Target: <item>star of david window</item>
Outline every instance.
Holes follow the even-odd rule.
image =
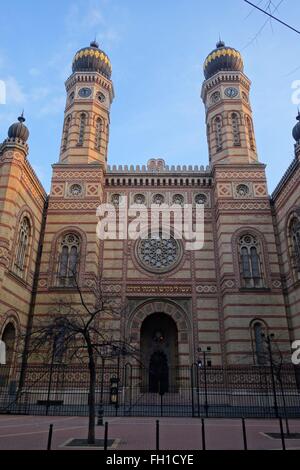
[[[181,194],[177,194],[173,196],[173,204],[177,204],[183,207],[184,205],[184,196],[180,195]]]
[[[145,196],[142,194],[138,194],[134,196],[134,203],[140,205],[145,204],[146,200]]]
[[[242,197],[247,197],[245,196],[249,195],[249,187],[247,185],[243,184],[242,184],[238,186],[236,190],[238,195]]]
[[[82,193],[82,186],[78,184],[73,184],[70,188],[69,192],[71,196],[77,197],[81,195]]]
[[[156,194],[153,198],[153,204],[160,205],[164,204],[165,200],[164,196],[160,194]]]
[[[197,196],[196,194],[195,200],[196,204],[203,204],[203,205],[207,203],[207,199],[208,200],[206,195],[204,194],[198,194]]]
[[[168,239],[164,239],[160,236],[153,238],[141,239],[137,244],[136,252],[137,258],[142,267],[149,271],[156,273],[162,273],[170,271],[180,262],[182,251],[179,242],[173,238]]]

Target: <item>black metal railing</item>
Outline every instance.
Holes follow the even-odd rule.
[[[153,393],[153,378],[147,369],[129,364],[122,368],[110,366],[97,368],[96,402],[98,409],[106,416],[149,416],[188,417],[281,418],[300,418],[300,403],[299,368],[285,364],[272,378],[270,367],[265,366],[231,367],[201,367],[197,364],[187,367],[179,367],[175,369],[169,369],[167,377],[156,377],[157,383],[156,391]],[[13,373],[5,366],[0,366],[0,414],[65,415],[87,416],[89,397],[89,373],[87,367],[56,364],[52,366],[42,366],[32,365],[27,367],[23,387],[19,388],[18,383],[21,370],[17,368]]]

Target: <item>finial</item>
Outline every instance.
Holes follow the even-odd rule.
[[[90,47],[93,47],[98,49],[99,47],[99,45],[96,39],[96,35],[95,38],[90,44]]]
[[[21,114],[22,115],[18,117],[18,121],[21,123],[24,123],[26,120],[24,116],[24,109]]]
[[[226,42],[222,41],[221,36],[219,33],[219,40],[216,45],[217,48],[220,48],[225,47],[225,43]]]
[[[296,120],[300,121],[300,110],[298,106],[298,114],[296,118]]]

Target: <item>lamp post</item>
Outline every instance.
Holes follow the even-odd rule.
[[[199,347],[198,349],[198,353],[203,355],[203,362],[202,360],[198,360],[198,366],[199,368],[203,368],[204,374],[204,380],[205,398],[205,416],[208,417],[208,398],[207,379],[207,367],[208,363],[207,359],[207,355],[211,353],[211,347],[207,347],[206,350]]]

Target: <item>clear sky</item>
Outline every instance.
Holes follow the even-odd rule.
[[[65,100],[64,82],[70,74],[73,56],[77,50],[89,44],[96,36],[101,47],[110,57],[113,67],[113,78],[116,96],[111,115],[111,135],[109,153],[109,164],[145,164],[149,158],[158,157],[164,158],[168,164],[183,164],[204,165],[208,164],[204,109],[199,95],[203,78],[203,62],[221,35],[226,44],[240,50],[244,57],[246,73],[252,81],[252,106],[260,161],[266,163],[270,192],[274,189],[293,158],[293,140],[291,134],[298,108],[292,101],[292,82],[300,79],[300,36],[273,21],[262,28],[266,20],[265,16],[249,7],[241,0],[94,0],[16,0],[12,2],[2,0],[0,19],[0,79],[7,83],[7,104],[0,106],[0,140],[5,139],[8,127],[24,108],[30,134],[30,161],[48,192],[51,178],[51,164],[58,161]],[[272,8],[279,5],[276,15],[300,30],[300,0],[252,0],[258,5]]]

